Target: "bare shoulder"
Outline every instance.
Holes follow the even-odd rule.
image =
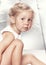
[[[10,36],[14,38],[14,36],[12,32],[8,31],[4,31],[2,34],[3,37],[7,37]]]

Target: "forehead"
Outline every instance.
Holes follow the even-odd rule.
[[[21,17],[33,17],[33,11],[32,11],[27,10],[20,12],[18,16]]]

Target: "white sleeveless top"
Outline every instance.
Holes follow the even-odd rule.
[[[21,37],[21,33],[20,35],[13,31],[13,30],[9,24],[8,26],[3,29],[0,33],[0,42],[3,38],[2,34],[4,31],[8,31],[11,32],[14,36],[16,40],[16,38],[22,40]]]
[[[17,38],[21,38],[21,35],[19,35],[15,32],[13,30],[11,27],[12,26],[8,26],[2,30],[0,34],[2,36],[2,34],[5,30],[6,31],[12,32],[16,39]],[[1,38],[2,38],[2,37],[1,37]]]

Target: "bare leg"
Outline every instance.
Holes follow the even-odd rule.
[[[22,65],[25,65],[33,63],[32,62],[32,55],[23,55],[22,58]]]
[[[14,49],[18,51],[18,53],[16,52],[15,56],[16,56],[16,54],[19,54],[19,50],[18,50],[19,48],[22,48],[22,44],[18,42],[18,40],[14,40],[5,51],[2,57],[1,65],[12,65],[12,56]],[[18,56],[16,58],[18,58],[19,59]],[[17,42],[19,43],[17,44]],[[17,62],[18,63],[18,61]],[[18,49],[17,48],[18,48]],[[21,49],[20,49],[21,50]],[[15,61],[16,61],[16,60]]]
[[[12,59],[12,65],[21,65],[22,56],[23,44],[20,40],[16,40],[15,43],[16,41],[16,47],[13,52]]]
[[[10,32],[5,32],[3,35],[3,39],[0,43],[0,61],[1,63],[1,58],[2,54],[4,51],[10,44],[14,39],[14,37],[12,33]]]
[[[15,47],[15,42],[14,40],[4,52],[2,56],[2,58],[1,65],[11,65],[11,63],[12,53]]]
[[[22,65],[28,65],[26,64],[37,65],[46,65],[46,64],[45,64],[39,60],[34,56],[30,54],[31,55],[23,55],[22,61]]]
[[[9,45],[14,39],[14,37],[12,33],[11,32],[6,32],[4,37],[4,35],[3,33],[4,38],[3,39],[0,43],[0,52],[2,53]]]

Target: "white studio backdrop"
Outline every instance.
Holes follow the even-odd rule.
[[[29,5],[30,6],[31,6],[35,13],[35,16],[33,21],[33,25],[31,29],[32,30],[27,31],[29,32],[22,33],[22,40],[25,45],[26,48],[24,49],[30,49],[28,50],[33,49],[39,50],[40,49],[45,49],[43,38],[41,29],[40,22],[39,14],[40,12],[40,15],[42,23],[43,31],[45,41],[46,43],[46,33],[45,35],[46,31],[46,6],[45,8],[46,4],[46,0],[37,0],[37,1],[36,3],[36,0],[21,0],[21,2],[23,2]],[[6,23],[7,25],[6,21],[8,18],[8,12],[9,8],[13,6],[15,3],[19,2],[19,0],[0,0],[0,30],[2,30],[5,26],[6,28]],[[37,9],[37,5],[38,3],[38,7],[40,8]],[[26,44],[27,44],[27,45],[26,46]],[[29,46],[29,44],[30,44],[30,45]],[[39,11],[38,10],[39,9]]]

